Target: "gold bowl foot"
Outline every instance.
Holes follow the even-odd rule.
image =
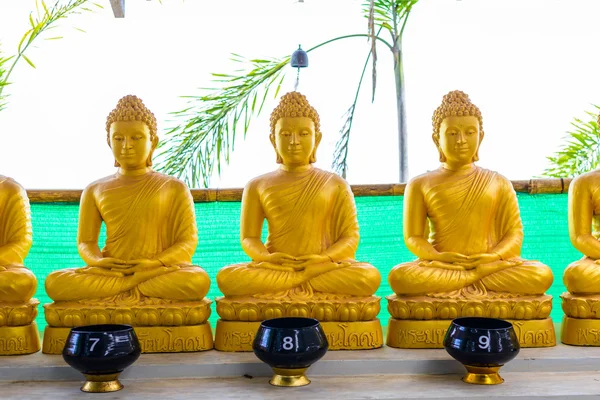
[[[274,374],[269,383],[274,386],[291,387],[296,387],[308,385],[311,381],[305,376],[305,372],[308,368],[291,369],[273,368]]]
[[[503,383],[504,379],[497,373],[502,366],[490,366],[480,367],[465,365],[467,372],[462,379],[465,382],[470,384],[489,385],[494,385]]]
[[[81,386],[81,391],[85,392],[96,393],[101,393],[114,392],[123,389],[123,385],[119,382],[118,377],[120,373],[115,374],[99,375],[94,375],[84,374],[86,381],[82,387]]]

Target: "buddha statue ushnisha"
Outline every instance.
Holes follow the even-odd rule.
[[[563,343],[575,345],[600,346],[600,342],[596,336],[587,333],[600,331],[600,198],[600,168],[579,176],[570,183],[568,198],[568,218],[569,234],[572,245],[583,254],[583,258],[570,264],[564,272],[563,280],[568,292],[562,295],[562,306],[565,316],[563,321],[561,339]]]
[[[122,98],[106,121],[107,140],[115,159],[116,173],[91,183],[83,192],[81,199],[77,240],[79,253],[86,266],[52,272],[46,279],[46,292],[55,303],[46,306],[46,318],[50,327],[49,340],[59,337],[72,326],[100,323],[125,323],[133,325],[141,338],[142,348],[146,352],[174,352],[204,350],[212,347],[210,328],[206,322],[210,312],[210,301],[205,298],[211,284],[207,272],[191,263],[198,241],[193,199],[187,186],[177,179],[154,171],[152,167],[152,154],[158,143],[156,119],[139,98],[130,95]],[[102,222],[106,227],[106,242],[102,251],[97,243]],[[44,337],[44,352],[52,352]],[[165,329],[159,327],[172,327],[167,338]]]
[[[217,274],[217,284],[225,297],[217,300],[217,311],[222,319],[217,324],[216,349],[231,351],[252,350],[249,346],[241,346],[227,342],[223,337],[232,332],[255,332],[260,321],[273,317],[292,316],[314,317],[321,321],[328,335],[334,335],[331,329],[339,328],[340,322],[346,323],[348,332],[338,332],[342,342],[346,333],[345,344],[333,344],[333,348],[372,348],[382,345],[380,322],[375,318],[379,310],[379,298],[373,295],[380,285],[381,277],[377,269],[371,265],[354,260],[359,241],[359,230],[353,194],[347,182],[336,174],[315,168],[316,152],[322,137],[318,112],[308,103],[305,96],[297,92],[290,92],[283,96],[270,117],[270,140],[276,153],[276,159],[280,167],[276,170],[251,180],[243,190],[240,237],[243,250],[251,258],[251,262],[226,266]],[[268,225],[268,236],[265,244],[260,239],[265,218]]]
[[[521,323],[516,327],[524,346],[554,346],[554,333],[551,321],[548,317],[551,310],[551,297],[543,295],[554,281],[550,268],[536,261],[523,260],[520,256],[523,237],[523,229],[516,195],[511,182],[501,175],[477,166],[479,147],[484,136],[481,112],[462,91],[454,91],[447,94],[433,116],[433,140],[438,149],[441,163],[440,167],[415,178],[408,183],[404,196],[403,230],[406,246],[419,259],[398,265],[389,273],[389,283],[396,295],[388,297],[391,316],[388,344],[395,347],[441,347],[439,335],[445,331],[451,319],[464,316],[484,316],[523,321],[535,320],[535,331],[542,330],[548,339],[532,343],[523,343],[526,327]],[[404,334],[408,328],[429,329],[432,337],[429,342],[417,343]]]
[[[39,302],[32,298],[36,291],[37,285],[37,280],[34,274],[24,266],[24,261],[32,245],[32,231],[29,201],[25,190],[13,179],[0,175],[0,344],[0,355],[12,355],[36,353],[40,348],[40,343],[37,326],[35,319]]]

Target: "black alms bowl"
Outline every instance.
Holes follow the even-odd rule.
[[[304,370],[324,356],[328,349],[328,343],[324,332],[320,324],[317,320],[309,318],[290,317],[267,320],[261,323],[253,343],[253,351],[259,359],[273,368],[276,376],[271,380],[272,384],[279,386],[301,386],[310,382],[304,375]]]
[[[444,341],[444,347],[451,356],[465,366],[467,373],[462,379],[465,383],[488,385],[499,384],[504,381],[497,372],[501,366],[515,358],[521,348],[511,323],[503,320],[491,318],[467,317],[453,320],[446,334]]]
[[[72,328],[67,338],[63,352],[63,358],[70,366],[84,374],[88,381],[81,390],[88,391],[110,391],[122,388],[117,379],[118,374],[135,362],[140,355],[141,349],[136,335],[132,327],[128,325],[105,324],[107,325],[92,325]],[[108,382],[114,382],[109,389],[105,383],[101,384],[98,382]],[[92,385],[90,380],[98,383]]]
[[[500,366],[512,360],[520,351],[519,343],[511,323],[503,320],[491,318],[466,317],[453,320],[446,334],[444,341],[444,346],[447,352],[455,359],[465,365],[478,366]]]

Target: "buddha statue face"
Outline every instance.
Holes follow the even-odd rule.
[[[318,113],[308,102],[305,96],[298,92],[291,92],[282,96],[279,104],[273,111],[270,118],[271,133],[270,140],[277,154],[277,162],[286,166],[295,167],[307,165],[316,162],[316,151],[321,139],[320,120]]]
[[[116,161],[121,168],[128,170],[144,168],[150,164],[152,153],[156,146],[156,142],[151,135],[150,129],[143,121],[116,121],[111,123],[109,132],[110,144]]]
[[[313,161],[318,142],[315,132],[315,125],[312,119],[307,117],[285,117],[279,119],[275,125],[275,131],[274,138],[271,139],[279,158],[285,166],[300,166],[307,165]]]
[[[478,161],[478,149],[484,134],[482,126],[482,116],[479,108],[472,103],[468,95],[461,91],[456,90],[450,92],[443,97],[442,103],[435,111],[432,118],[433,126],[432,138],[438,149],[440,162],[452,164],[459,166]]]
[[[476,158],[480,142],[480,128],[479,119],[474,116],[450,116],[443,119],[440,125],[438,147],[447,162],[461,165],[473,162]]]
[[[116,167],[120,167],[126,170],[139,169],[152,166],[152,154],[158,143],[156,117],[144,104],[141,99],[133,95],[128,95],[120,99],[115,109],[113,109],[107,118],[106,125],[107,141],[113,152]]]

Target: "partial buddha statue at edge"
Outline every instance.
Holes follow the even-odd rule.
[[[251,180],[245,187],[242,202],[241,227],[241,241],[243,249],[253,262],[233,265],[224,268],[217,274],[217,284],[226,297],[243,296],[272,299],[292,299],[329,298],[373,295],[379,286],[381,278],[378,270],[369,264],[355,261],[354,257],[359,241],[359,231],[353,194],[347,182],[336,174],[318,169],[312,165],[316,160],[316,151],[321,140],[319,116],[303,95],[297,92],[292,92],[283,96],[280,103],[271,116],[271,142],[277,154],[277,163],[281,165],[277,170]],[[260,239],[265,218],[268,224],[269,233],[265,245]]]
[[[32,298],[37,288],[37,280],[33,272],[25,267],[24,262],[32,245],[32,230],[29,199],[23,187],[10,178],[0,175],[0,344],[0,355],[32,354],[40,350],[40,342],[37,325],[35,319],[38,313],[39,300]]]
[[[32,231],[29,200],[25,191],[17,182],[10,178],[0,175],[0,225],[0,303],[24,303],[30,300],[35,293],[37,286],[37,280],[34,274],[24,266],[24,261],[32,245]]]
[[[562,294],[562,306],[565,313],[562,328],[562,342],[567,344],[593,346],[600,346],[594,335],[580,334],[580,332],[600,332],[600,315],[597,311],[600,304],[600,177],[600,168],[577,176],[570,184],[568,198],[568,220],[570,241],[575,248],[583,254],[582,258],[571,263],[564,272],[563,281],[569,293]]]

